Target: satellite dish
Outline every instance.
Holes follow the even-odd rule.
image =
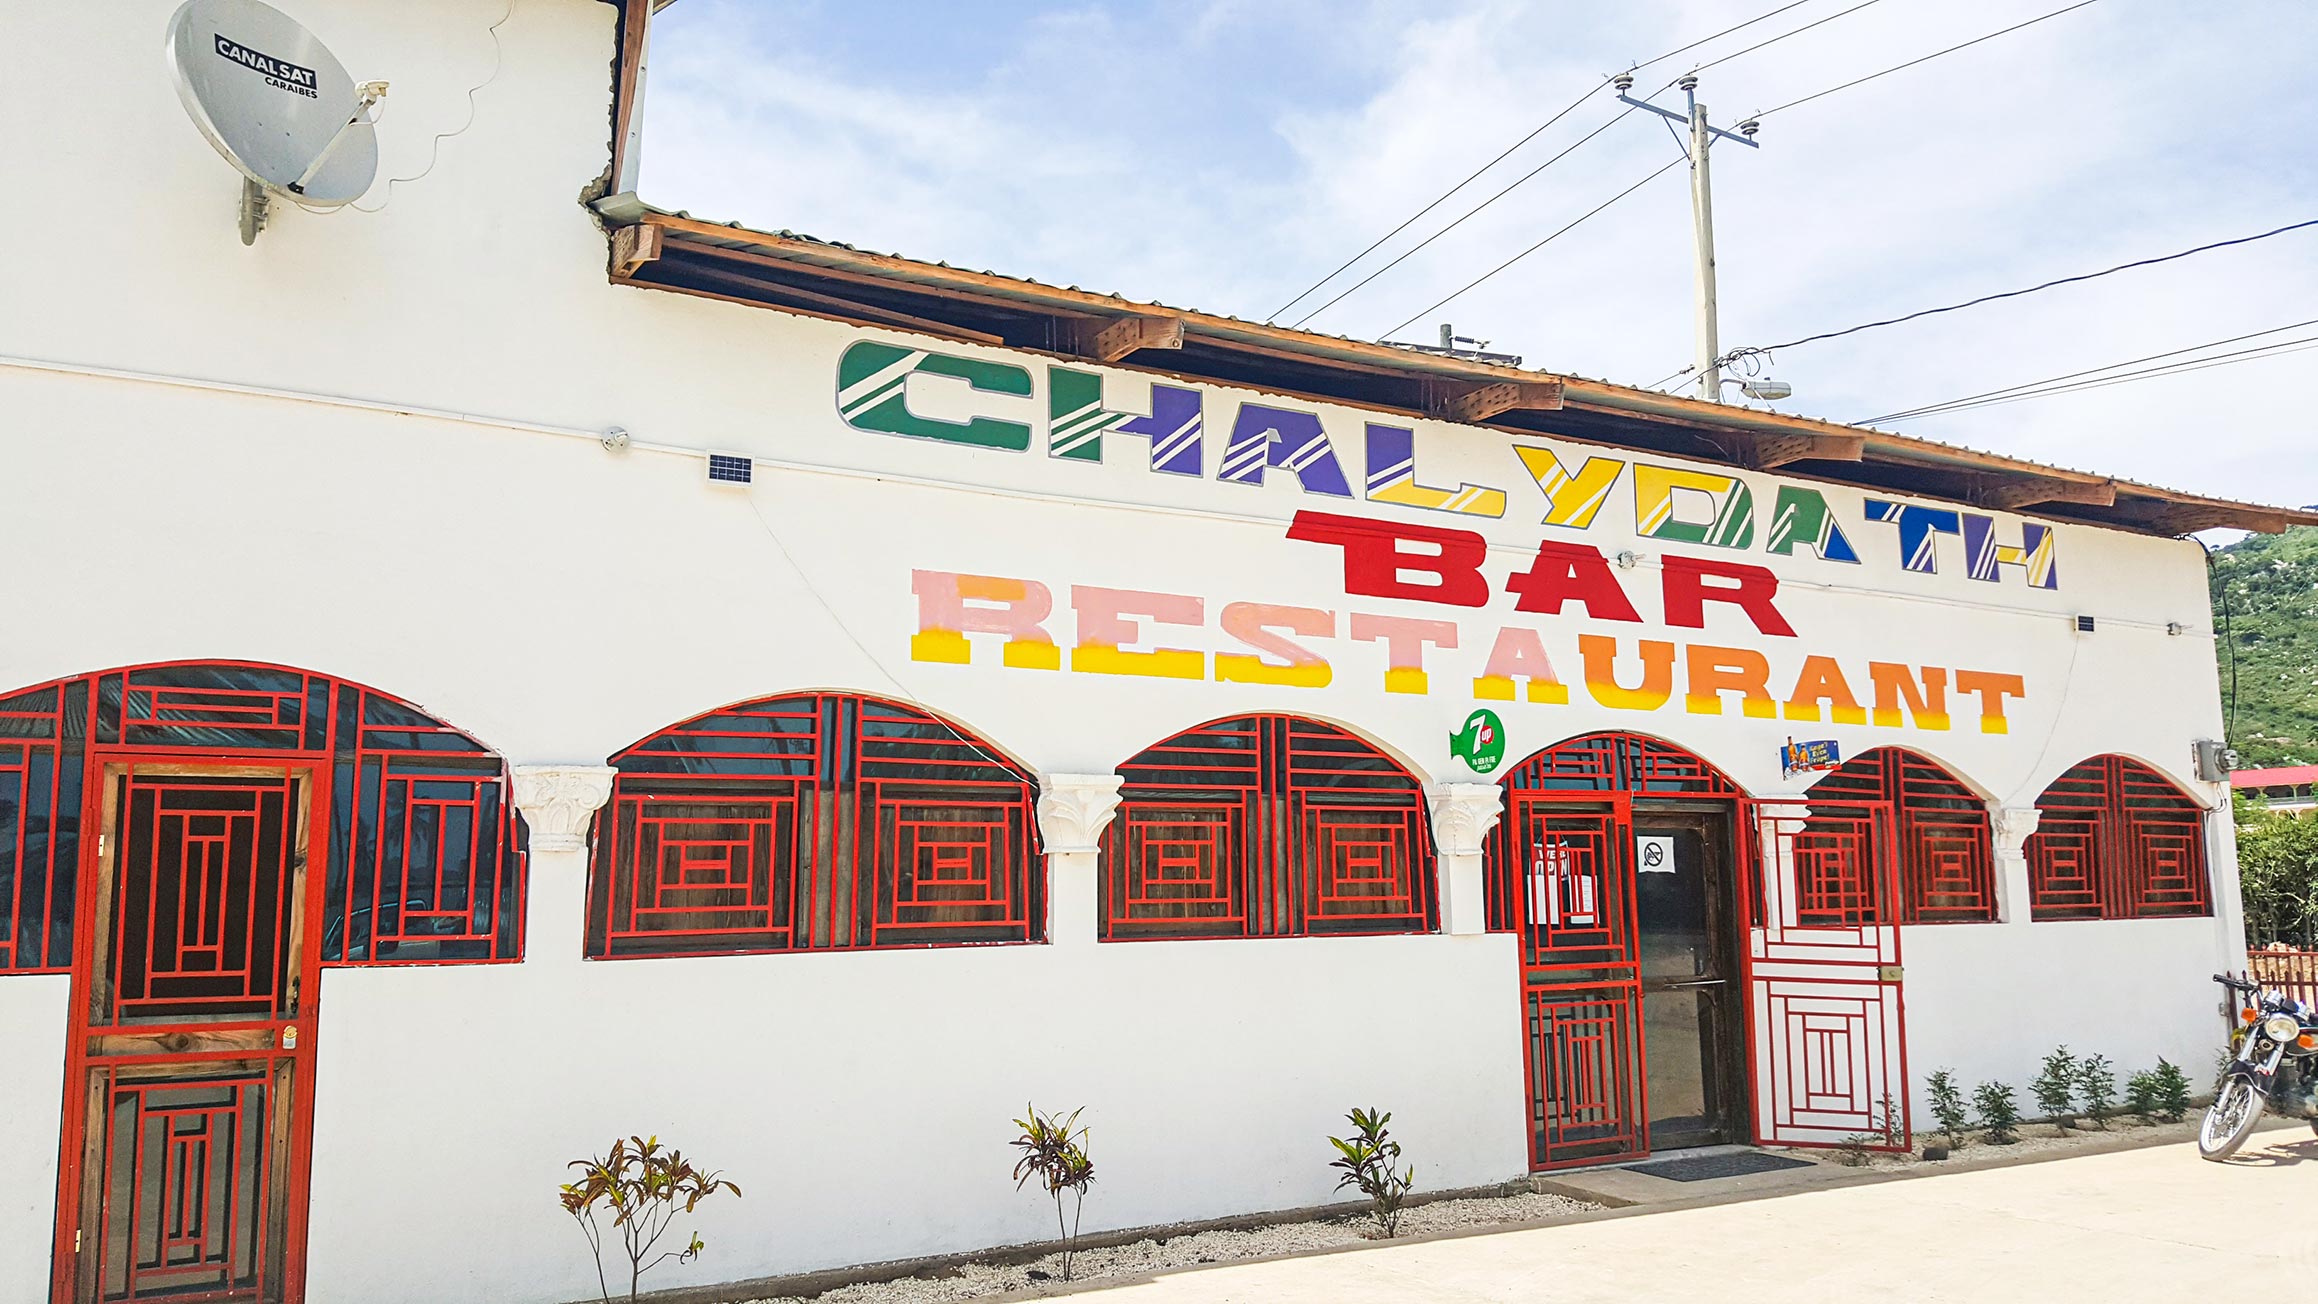
[[[377,142],[369,108],[386,91],[383,83],[356,84],[328,49],[299,23],[259,0],[185,0],[168,23],[167,51],[180,100],[203,135],[245,178],[243,238],[249,244],[263,225],[266,194],[281,194],[310,207],[336,208],[368,191],[378,168]]]

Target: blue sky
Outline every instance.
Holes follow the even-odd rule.
[[[655,29],[642,193],[712,218],[1259,319],[1618,68],[1757,15],[1779,0],[1333,0],[1187,0],[1155,4],[867,0],[681,0]],[[1769,118],[1759,151],[1717,150],[1715,192],[1724,347],[1764,344],[2318,217],[2318,16],[2304,0],[2103,0],[2083,10]],[[2034,297],[1781,353],[1771,371],[1797,387],[1787,409],[1850,420],[2318,316],[2318,229]],[[2314,352],[1892,426],[1910,433],[2191,490],[2264,501],[2318,502]],[[1680,167],[1398,335],[1427,341],[1442,320],[1545,369],[1646,385],[1691,360],[1691,268],[1687,196]],[[1312,328],[1372,338],[1650,172],[1677,152],[1665,129],[1634,114],[1309,323]],[[2059,7],[2063,0],[1882,0],[1702,74],[1701,96],[1723,123]],[[1314,300],[1314,305],[1615,114],[1604,91]],[[1814,0],[1645,73],[1644,90],[1697,63],[1849,8],[1860,0]]]

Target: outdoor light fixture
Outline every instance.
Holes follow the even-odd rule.
[[[1750,398],[1765,401],[1774,401],[1790,397],[1794,391],[1793,386],[1787,382],[1765,377],[1744,379],[1724,378],[1721,384],[1739,384],[1743,394]]]

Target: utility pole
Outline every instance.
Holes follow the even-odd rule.
[[[1709,125],[1707,107],[1696,99],[1697,77],[1685,75],[1677,84],[1686,96],[1686,112],[1679,113],[1630,96],[1632,77],[1622,73],[1614,81],[1621,102],[1683,124],[1687,129],[1687,151],[1690,165],[1696,264],[1696,361],[1701,397],[1709,401],[1720,402],[1719,334],[1709,161],[1710,148],[1716,138],[1727,139],[1751,148],[1760,148],[1753,138],[1760,126],[1752,118],[1739,124],[1737,133]]]

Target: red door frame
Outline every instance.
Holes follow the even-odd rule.
[[[197,774],[205,768],[266,770],[304,778],[308,836],[303,880],[298,902],[301,930],[297,973],[299,1001],[294,1020],[251,1020],[297,1027],[296,1046],[281,1050],[278,1026],[268,1057],[292,1060],[294,1088],[286,1141],[290,1148],[280,1298],[283,1304],[301,1304],[304,1295],[322,942],[324,929],[333,766],[330,759],[259,751],[164,750],[90,743],[85,750],[81,828],[98,830],[98,838],[80,838],[73,955],[51,1286],[51,1304],[73,1304],[79,1276],[75,1236],[89,1220],[80,1207],[88,1124],[88,1016],[92,994],[98,881],[103,862],[99,840],[119,837],[104,821],[104,797],[111,769],[147,766]],[[126,1065],[252,1058],[247,1052],[101,1057],[100,1063]]]

